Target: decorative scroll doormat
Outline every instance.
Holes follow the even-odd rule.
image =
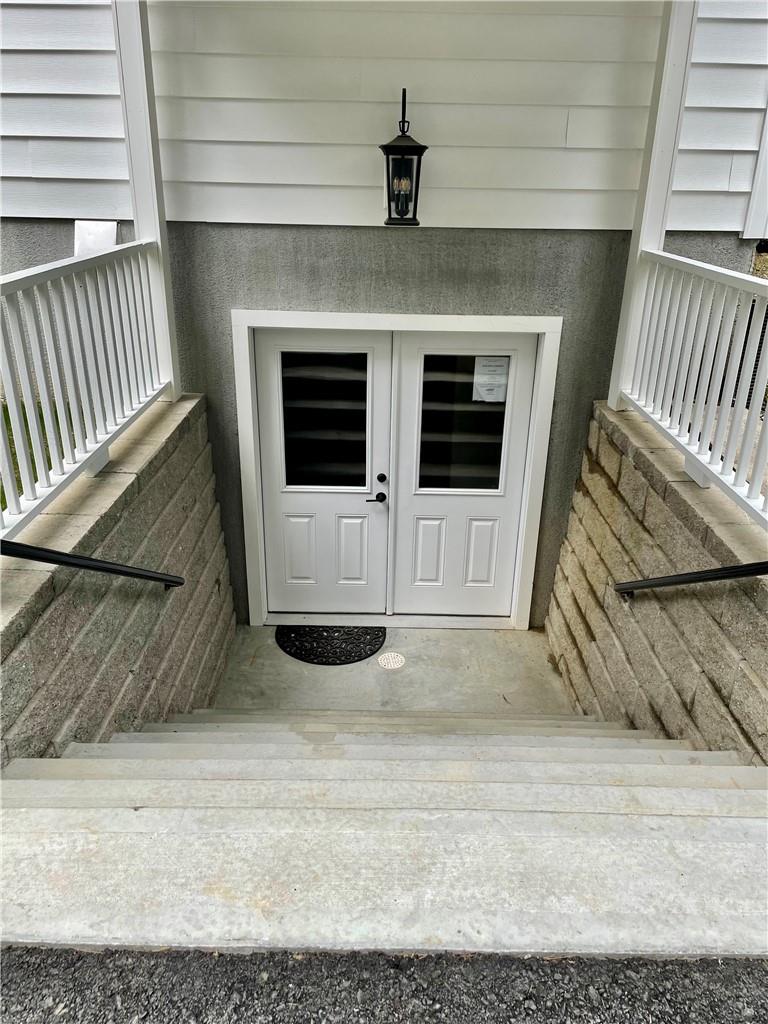
[[[320,665],[342,665],[362,661],[374,655],[382,646],[386,637],[386,627],[286,626],[277,626],[275,636],[276,642],[283,652],[302,662]]]

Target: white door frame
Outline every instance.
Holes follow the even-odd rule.
[[[562,316],[484,316],[355,313],[232,309],[232,318],[235,388],[239,443],[249,616],[250,625],[306,623],[392,625],[420,627],[495,628],[528,629],[562,322]],[[266,574],[254,343],[251,336],[260,328],[294,328],[312,330],[358,330],[397,332],[534,333],[538,336],[530,425],[527,443],[511,613],[510,617],[387,615],[348,615],[270,614],[267,609]],[[392,433],[392,451],[396,446],[396,434]]]

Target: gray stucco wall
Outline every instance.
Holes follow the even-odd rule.
[[[236,308],[362,312],[563,315],[564,323],[531,618],[533,626],[543,624],[594,399],[606,398],[629,239],[629,232],[420,228],[414,232],[380,227],[368,228],[170,223],[169,232],[183,389],[206,392],[214,462],[239,620],[247,616],[239,463],[229,311]],[[6,221],[3,226],[3,272],[68,255],[60,251],[66,237],[66,222]],[[749,269],[753,246],[734,235],[669,233],[666,249],[744,271]]]
[[[238,617],[245,617],[246,609],[240,479],[229,312],[234,308],[335,311],[476,314],[563,315],[564,321],[531,622],[542,626],[593,403],[607,393],[629,238],[626,232],[476,230],[296,227],[172,223],[169,231],[183,386],[208,395],[211,436]]]

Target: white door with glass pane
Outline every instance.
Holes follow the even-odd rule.
[[[268,608],[270,612],[351,613],[509,616],[511,605],[537,341],[536,334],[405,333],[276,329],[258,331],[256,357]],[[391,406],[393,365],[398,376],[395,409]],[[390,421],[394,426],[394,451],[390,452]]]
[[[265,537],[268,608],[274,612],[320,612],[383,613],[386,609],[388,532],[388,501],[376,501],[376,494],[388,496],[391,366],[391,334],[387,332],[342,331],[308,331],[283,329],[259,331],[256,358]]]
[[[536,352],[536,334],[396,334],[399,351],[399,387],[398,466],[395,483],[396,503],[394,610],[400,613],[503,616],[510,615]]]

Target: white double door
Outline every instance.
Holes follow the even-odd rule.
[[[536,334],[405,333],[276,329],[256,332],[256,357],[268,610],[274,612],[508,616],[511,607],[536,351]]]

